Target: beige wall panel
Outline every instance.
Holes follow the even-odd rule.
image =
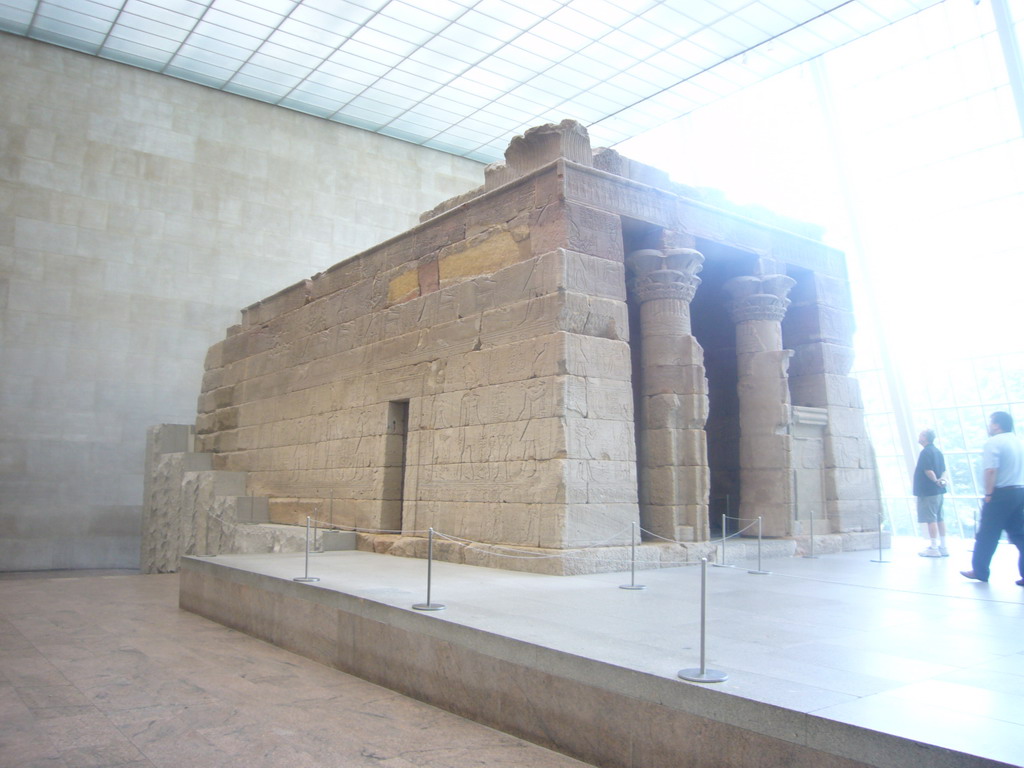
[[[246,374],[235,367],[203,373],[203,360],[211,346],[209,365],[243,339],[219,341],[242,307],[272,296],[243,314],[257,334],[243,341],[252,351],[279,340],[276,329],[258,329],[285,306],[300,306],[307,300],[305,279],[416,224],[420,212],[481,183],[480,164],[170,78],[22,38],[0,35],[0,130],[8,139],[0,190],[0,260],[7,266],[0,323],[7,329],[0,350],[0,374],[5,444],[20,446],[20,460],[0,464],[0,570],[137,567],[145,432],[151,424],[194,420],[197,383],[238,384]],[[358,264],[333,270],[330,280],[356,286],[354,295],[369,297],[373,288]],[[353,300],[336,307],[334,319],[358,317],[366,308]],[[284,285],[299,283],[301,289],[271,296]]]

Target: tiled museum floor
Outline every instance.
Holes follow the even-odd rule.
[[[568,766],[580,763],[319,665],[177,609],[177,577],[75,573],[0,576],[0,766],[437,766]],[[919,559],[920,542],[902,539],[877,564],[878,551],[765,561],[769,575],[748,574],[746,568],[709,568],[709,665],[731,675],[719,690],[1024,766],[1024,590],[1015,585],[1015,549],[1001,543],[989,585],[966,581],[957,572],[969,564],[968,543],[954,542],[952,558]],[[467,567],[436,563],[433,600],[449,604],[443,618],[595,655],[659,675],[697,664],[692,606],[698,568],[638,571],[637,582],[649,585],[642,593],[619,590],[629,573],[556,578],[472,568],[472,579],[459,581]],[[421,602],[420,564],[395,559],[353,552],[345,577],[354,591],[406,602]],[[397,572],[416,570],[416,581],[399,584]]]
[[[4,768],[196,767],[291,768],[374,766],[381,768],[465,768],[532,766],[539,768],[568,768],[584,764],[326,667],[178,609],[178,576],[66,572],[59,574],[7,574],[0,579],[0,765]]]

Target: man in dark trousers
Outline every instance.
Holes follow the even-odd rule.
[[[982,462],[985,494],[972,559],[972,570],[960,572],[965,578],[988,582],[990,563],[1003,530],[1007,531],[1007,537],[1019,550],[1018,570],[1022,578],[1015,583],[1024,587],[1024,447],[1014,433],[1013,417],[1008,412],[998,411],[991,414],[988,430],[990,436],[983,446]]]
[[[922,446],[913,477],[913,493],[916,498],[918,522],[925,525],[930,539],[930,545],[919,553],[922,557],[947,557],[949,553],[946,544],[946,529],[943,516],[943,495],[946,491],[946,482],[945,478],[946,466],[942,452],[934,445],[935,433],[933,429],[924,429],[919,436],[919,442]]]

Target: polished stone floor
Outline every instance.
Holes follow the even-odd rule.
[[[104,571],[0,575],[0,765],[4,768],[200,767],[205,768],[305,768],[365,766],[384,768],[461,768],[536,766],[540,768],[568,768],[584,764],[326,667],[178,609],[178,576],[121,574]]]
[[[0,578],[0,766],[208,765],[283,766],[570,766],[578,763],[303,659],[177,609],[177,576],[76,574],[71,578]],[[715,690],[945,747],[1012,765],[1024,766],[1024,589],[1015,585],[1016,550],[1001,543],[989,584],[966,581],[957,572],[969,564],[969,542],[953,542],[949,559],[919,558],[920,541],[898,540],[893,550],[864,552],[764,561],[761,574],[749,572],[753,562],[708,569],[707,664],[729,675]],[[699,664],[699,567],[636,572],[641,591],[620,590],[630,574],[554,577],[434,563],[432,601],[448,605],[437,617],[668,677]],[[407,607],[424,601],[423,562],[356,552],[312,555],[310,573],[324,578],[309,589],[338,588],[382,602]],[[253,556],[252,567],[303,575],[302,555]]]

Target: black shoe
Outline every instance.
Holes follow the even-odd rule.
[[[1018,586],[1020,586],[1024,587],[1024,579],[1020,579],[1015,582]]]
[[[969,571],[960,571],[961,575],[968,579],[977,580],[983,582],[987,582],[989,578],[983,578],[976,576],[973,570]],[[1024,579],[1021,580],[1024,581]]]

